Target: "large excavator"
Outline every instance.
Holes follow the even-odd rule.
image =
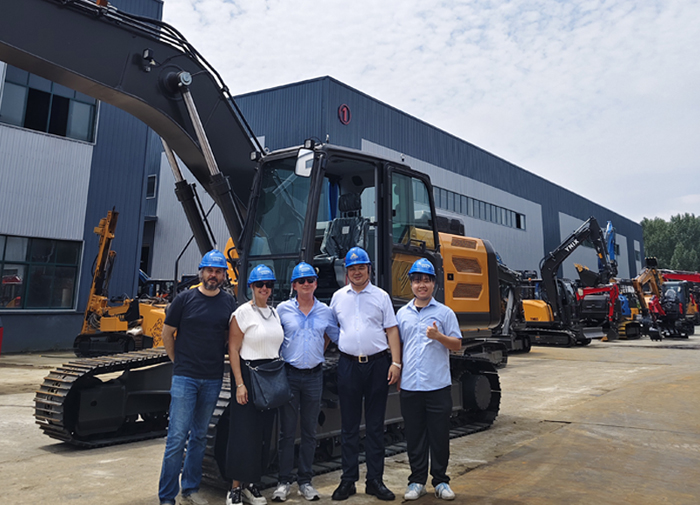
[[[588,282],[593,285],[607,284],[617,273],[616,263],[609,261],[603,233],[594,217],[590,217],[556,248],[544,257],[540,263],[541,279],[523,281],[523,291],[527,296],[522,300],[523,320],[517,327],[516,332],[529,335],[532,344],[563,345],[587,345],[592,340],[584,334],[579,301],[577,297],[577,289],[573,282],[566,279],[557,278],[557,272],[561,264],[579,247],[589,239],[595,249],[601,265],[597,274],[590,272],[596,278]]]
[[[487,241],[439,232],[429,177],[402,164],[352,149],[307,141],[304,146],[264,153],[217,73],[175,29],[162,22],[120,12],[102,0],[1,0],[0,5],[0,60],[115,105],[139,118],[160,135],[176,181],[176,192],[202,254],[212,248],[189,184],[184,178],[175,159],[175,153],[218,205],[236,248],[229,258],[238,278],[246,278],[249,270],[262,262],[273,268],[278,279],[273,296],[274,304],[286,299],[290,294],[289,275],[295,264],[303,260],[319,269],[318,297],[324,301],[345,282],[342,264],[344,251],[357,244],[367,249],[373,262],[373,281],[390,293],[397,308],[410,298],[406,274],[414,260],[427,257],[438,271],[437,298],[455,309],[462,329],[495,327],[500,317],[496,253]],[[151,349],[95,359],[76,360],[50,373],[35,398],[37,422],[47,435],[80,446],[98,446],[163,435],[166,426],[171,364],[163,349]],[[451,355],[455,436],[489,428],[497,415],[500,403],[500,386],[495,365],[474,348]],[[317,435],[323,458],[336,456],[340,430],[334,357],[329,355],[324,373],[324,404]],[[207,480],[220,483],[219,462],[225,451],[230,387],[227,379],[211,423],[204,469]],[[391,393],[387,408],[387,437],[399,440],[401,420],[397,393]],[[250,293],[239,285],[238,302],[249,300]],[[100,380],[118,373],[117,379]]]

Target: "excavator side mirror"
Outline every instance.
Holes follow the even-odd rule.
[[[309,149],[303,148],[299,150],[296,162],[295,169],[295,174],[300,177],[310,177],[312,172],[314,157],[314,151]]]

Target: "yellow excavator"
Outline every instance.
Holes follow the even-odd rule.
[[[116,253],[111,247],[118,219],[118,213],[113,208],[94,229],[99,238],[99,245],[90,293],[85,311],[81,332],[74,341],[73,348],[76,355],[80,357],[98,356],[162,346],[161,334],[165,315],[165,301],[159,298],[123,299],[110,300],[108,290],[110,280],[116,257]]]

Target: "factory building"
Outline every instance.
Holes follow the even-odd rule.
[[[80,329],[89,291],[98,242],[93,230],[112,207],[120,213],[113,247],[117,257],[109,290],[110,295],[132,297],[137,293],[139,268],[154,278],[164,279],[195,273],[200,256],[173,191],[174,180],[157,135],[140,121],[110,105],[0,62],[0,271],[2,275],[0,314],[4,328],[3,353],[69,348]],[[643,243],[641,226],[570,191],[327,76],[235,97],[237,104],[264,148],[271,150],[302,144],[307,137],[365,151],[404,163],[431,176],[438,213],[462,222],[466,235],[490,240],[504,262],[513,269],[537,269],[542,258],[591,215],[603,226],[611,220],[617,230],[619,277],[633,277],[642,269]],[[161,18],[162,1],[112,0],[115,7],[140,15]],[[200,197],[219,248],[223,248],[228,236],[222,217],[201,189]],[[596,255],[592,248],[580,247],[561,269],[564,277],[575,278],[574,262],[596,268]]]

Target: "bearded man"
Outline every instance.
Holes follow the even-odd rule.
[[[174,504],[180,488],[180,472],[182,492],[180,503],[198,505],[204,505],[208,502],[198,494],[202,476],[202,465],[206,444],[207,429],[221,389],[230,317],[235,309],[235,297],[221,289],[226,279],[227,263],[224,254],[216,249],[205,254],[199,266],[200,285],[195,289],[186,290],[178,295],[167,310],[162,336],[166,351],[173,363],[173,374],[170,393],[171,397],[168,432],[159,486],[160,504]]]

